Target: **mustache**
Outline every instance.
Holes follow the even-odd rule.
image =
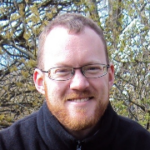
[[[84,98],[90,97],[94,97],[93,93],[92,95],[89,91],[85,92],[77,92],[69,93],[64,96],[64,100],[66,101],[70,99]]]

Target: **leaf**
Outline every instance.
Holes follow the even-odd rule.
[[[5,117],[5,115],[4,114],[0,114],[0,121],[4,119]]]

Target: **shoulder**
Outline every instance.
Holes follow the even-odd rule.
[[[30,137],[36,136],[37,135],[33,135],[37,133],[36,130],[37,132],[36,121],[37,113],[38,112],[34,113],[18,121],[17,121],[9,127],[0,131],[0,148],[1,146],[6,147],[8,147],[8,149],[12,146],[16,147],[14,146],[16,143],[16,146],[23,145],[21,144],[26,143],[27,140],[30,140]]]
[[[1,132],[0,130],[0,134],[4,132],[6,132],[10,130],[14,131],[13,130],[13,129],[17,129],[18,130],[22,128],[22,126],[25,127],[31,126],[33,124],[30,124],[36,121],[37,112],[34,112],[34,113],[30,115],[25,117],[25,118],[19,120],[14,123],[9,127],[5,129],[4,128]]]
[[[123,145],[128,149],[131,149],[128,147],[134,147],[133,150],[136,147],[137,150],[142,150],[140,149],[147,150],[148,150],[150,146],[150,133],[148,131],[135,121],[131,120],[131,119],[120,116],[119,115],[119,120],[117,132],[116,137],[116,141],[120,142]]]
[[[146,135],[150,135],[150,133],[137,122],[125,117],[121,116],[119,116],[119,126],[121,130],[123,130],[127,132],[127,131],[131,133],[136,133],[143,132],[148,134]]]

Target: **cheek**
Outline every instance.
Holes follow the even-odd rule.
[[[100,92],[100,90],[108,88],[108,80],[104,77],[106,76],[99,78],[98,79],[98,80],[93,81],[95,82],[90,84],[92,85],[93,83],[93,87],[95,87],[95,89],[99,90]]]
[[[100,99],[104,99],[108,98],[109,89],[109,85],[108,80],[105,79],[107,78],[103,78],[103,77],[98,80],[100,81],[95,82],[94,86],[93,84],[94,89],[97,93],[98,97],[100,97]]]
[[[65,94],[67,87],[63,82],[51,81],[46,81],[45,84],[45,93],[46,99],[47,97],[49,101],[54,101],[55,104],[55,101],[59,101],[59,100],[63,99],[63,97]]]

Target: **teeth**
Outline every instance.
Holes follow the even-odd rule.
[[[86,98],[82,99],[74,99],[70,101],[79,102],[84,102],[89,100],[89,98]]]

